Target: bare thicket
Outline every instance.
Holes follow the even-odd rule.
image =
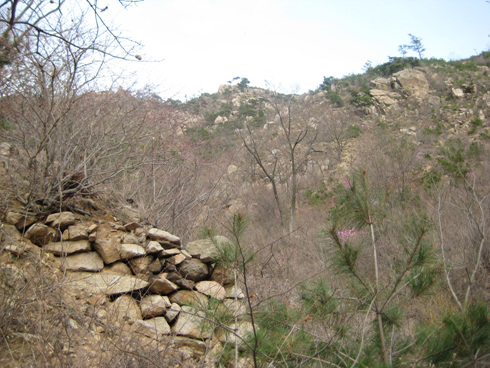
[[[276,133],[270,131],[265,134],[258,134],[253,132],[246,120],[241,134],[243,143],[246,149],[253,158],[267,182],[271,185],[274,198],[282,226],[287,220],[289,233],[295,229],[295,220],[298,200],[299,176],[306,168],[317,138],[317,128],[310,120],[307,104],[303,101],[297,101],[293,96],[283,101],[277,93],[273,93],[270,103],[273,107],[275,126],[272,128],[278,131],[276,139]],[[272,140],[278,141],[276,146],[271,144]],[[285,198],[282,193],[286,193]]]

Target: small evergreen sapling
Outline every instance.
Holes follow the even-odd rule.
[[[368,309],[366,317],[373,314],[375,323],[371,331],[375,332],[371,344],[365,344],[364,333],[357,350],[356,363],[371,354],[373,346],[378,348],[382,363],[386,366],[392,366],[393,360],[400,357],[395,345],[396,330],[403,322],[403,311],[406,304],[410,299],[422,295],[434,282],[434,257],[431,246],[426,240],[427,222],[423,215],[408,220],[403,228],[397,244],[393,246],[391,266],[380,262],[378,247],[383,234],[379,229],[382,223],[388,220],[390,197],[387,193],[375,193],[370,187],[366,170],[363,170],[351,180],[346,180],[340,190],[337,207],[333,210],[331,216],[332,226],[326,231],[333,256],[332,265],[337,272],[344,275],[344,279],[348,284],[351,295],[351,303],[357,304],[356,311]],[[366,267],[366,264],[372,264],[372,268]],[[386,336],[391,332],[391,338]],[[403,223],[404,219],[397,220]]]

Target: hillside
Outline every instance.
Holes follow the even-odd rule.
[[[150,92],[119,91],[59,93],[62,83],[45,85],[52,93],[40,95],[30,88],[5,94],[0,100],[0,218],[1,222],[0,265],[0,365],[8,367],[189,367],[198,366],[241,367],[418,366],[485,367],[490,362],[490,252],[489,245],[490,187],[490,52],[466,60],[452,61],[400,58],[341,79],[326,77],[317,90],[300,96],[251,87],[246,79],[221,86],[216,94],[204,94],[187,102],[163,101]],[[79,276],[107,285],[116,274],[118,286],[127,278],[133,286],[108,292],[97,284],[74,285]],[[160,307],[159,311],[148,310],[149,299]]]

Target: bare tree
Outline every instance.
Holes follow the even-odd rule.
[[[463,178],[463,183],[456,188],[449,184],[442,186],[433,203],[429,203],[429,207],[432,211],[434,224],[437,231],[443,266],[444,276],[449,290],[456,304],[460,310],[465,310],[475,298],[475,294],[483,288],[478,280],[485,280],[488,276],[488,232],[489,200],[490,196],[483,180],[479,180],[475,173],[471,172]],[[457,228],[453,225],[456,220],[458,224]]]
[[[41,34],[39,43],[24,45],[27,51],[4,70],[2,109],[3,118],[13,126],[13,130],[2,130],[3,138],[15,146],[19,154],[11,169],[12,179],[18,192],[17,198],[25,205],[38,205],[51,207],[59,204],[66,195],[73,194],[114,176],[121,171],[135,166],[139,160],[132,157],[137,146],[141,144],[141,127],[146,115],[143,101],[125,95],[109,93],[104,94],[88,93],[94,86],[105,65],[105,59],[94,59],[92,48],[75,46],[93,40],[91,31],[84,28],[83,18],[59,33],[68,42],[59,42]]]
[[[47,39],[69,44],[72,48],[81,50],[90,49],[112,57],[125,58],[134,52],[134,48],[138,44],[113,31],[106,23],[102,14],[108,7],[100,8],[97,0],[86,0],[82,2],[75,2],[68,0],[30,0],[26,1],[16,0],[5,0],[0,3],[0,67],[14,62],[18,56],[39,48]],[[89,38],[79,39],[73,39],[67,36],[62,30],[70,27],[72,16],[78,12],[85,13],[91,12],[94,16],[95,26],[95,32],[92,32]],[[100,36],[107,34],[111,43],[115,43],[117,47],[110,51],[105,47],[106,43],[99,44]],[[119,0],[119,4],[126,7],[144,0]]]
[[[284,213],[281,202],[280,187],[284,185],[287,189],[287,194],[289,214],[288,228],[291,233],[294,229],[299,187],[298,182],[300,173],[304,170],[313,151],[313,145],[317,138],[317,130],[315,125],[310,122],[307,103],[298,101],[294,96],[287,97],[285,101],[278,93],[274,92],[272,98],[269,102],[273,109],[275,119],[278,124],[277,131],[270,136],[258,138],[259,133],[253,131],[245,120],[242,132],[242,140],[245,147],[257,164],[271,185],[281,220],[281,224],[284,224]],[[277,140],[273,137],[277,135]]]

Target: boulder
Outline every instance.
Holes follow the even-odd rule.
[[[185,256],[185,255],[179,253],[179,254],[176,255],[168,258],[165,260],[172,264],[177,265],[181,264],[183,261],[187,259]]]
[[[39,223],[35,223],[26,231],[25,236],[27,238],[33,243],[39,246],[43,246],[51,242],[56,241],[60,238],[58,232],[54,229],[43,224]]]
[[[172,303],[170,308],[166,310],[165,318],[169,323],[173,321],[179,314],[181,310],[181,306],[176,303]]]
[[[142,298],[140,302],[140,307],[143,318],[156,317],[165,315],[167,309],[171,307],[171,304],[167,296],[155,295],[149,295]]]
[[[397,84],[401,87],[403,91],[412,96],[417,97],[424,97],[428,95],[429,89],[429,85],[424,73],[418,70],[412,69],[405,69],[401,71],[394,74],[393,75]]]
[[[386,106],[390,106],[395,104],[397,103],[397,99],[401,97],[398,93],[382,90],[376,89],[372,89],[371,88],[370,93],[373,98],[378,105]]]
[[[223,300],[225,298],[226,294],[224,287],[222,286],[218,283],[214,281],[200,281],[202,282],[198,282],[195,286],[197,290],[203,294],[208,296],[219,300]]]
[[[205,319],[205,313],[194,308],[188,306],[184,306],[181,311],[174,326],[172,328],[172,333],[179,336],[184,336],[196,339],[203,339],[211,337],[212,329]]]
[[[197,257],[203,262],[208,263],[213,262],[220,258],[222,252],[220,249],[221,246],[230,242],[226,237],[220,236],[214,236],[213,240],[209,239],[202,239],[194,241],[189,243],[185,246],[185,250],[193,257]]]
[[[87,230],[84,226],[80,225],[72,225],[67,228],[63,233],[63,240],[69,240],[73,241],[80,240],[84,240],[88,239],[88,234]]]
[[[185,305],[194,306],[200,309],[205,309],[208,304],[208,298],[204,295],[196,291],[183,290],[179,290],[168,297],[172,303],[176,303],[182,306]]]
[[[463,90],[464,89],[458,88],[452,88],[451,92],[452,92],[453,97],[458,98],[462,98],[466,95],[465,94]]]
[[[143,257],[135,258],[129,260],[129,265],[134,274],[142,274],[148,272],[150,264],[154,261],[153,257],[149,256],[145,257]]]
[[[122,259],[118,249],[120,243],[116,240],[112,238],[106,238],[102,239],[98,239],[94,244],[95,249],[100,255],[104,261],[105,264],[110,264],[114,262]]]
[[[26,227],[31,225],[37,221],[36,217],[34,215],[26,213],[21,213],[13,211],[8,211],[5,220],[8,224],[12,224],[13,225],[18,229],[22,229]]]
[[[145,249],[141,246],[137,244],[122,243],[124,244],[118,244],[119,252],[121,259],[130,259],[132,258],[144,256],[146,253]]]
[[[183,289],[188,290],[193,290],[195,285],[195,283],[191,280],[185,279],[180,276],[181,275],[176,272],[169,272],[167,276],[167,279],[171,281]]]
[[[77,241],[70,241],[52,242],[47,244],[43,246],[44,251],[49,252],[47,253],[52,253],[57,256],[68,255],[75,253],[82,252],[87,252],[91,250],[91,243],[87,240],[79,240]]]
[[[216,265],[214,269],[210,279],[211,281],[215,281],[219,283],[224,286],[234,284],[234,276],[232,271],[219,264],[217,265]]]
[[[157,253],[162,251],[165,249],[156,241],[149,241],[146,245],[146,251],[149,253]]]
[[[161,262],[160,259],[156,258],[158,259],[154,259],[152,263],[148,266],[148,271],[152,272],[152,273],[156,274],[161,272],[163,267]]]
[[[150,239],[164,242],[173,243],[176,245],[180,245],[181,243],[180,238],[165,231],[155,228],[153,228],[148,231],[148,235]]]
[[[115,262],[115,263],[108,265],[104,268],[103,272],[110,273],[114,273],[124,275],[132,275],[131,268],[130,270],[129,266],[124,263],[120,261]]]
[[[132,276],[107,273],[98,273],[74,272],[67,274],[67,280],[66,282],[67,286],[85,293],[92,294],[99,294],[112,295],[132,292],[147,287],[150,283]]]
[[[392,89],[391,83],[392,84],[391,78],[385,78],[381,77],[375,79],[370,82],[373,87],[378,90],[387,91],[391,91]]]
[[[48,216],[46,220],[46,224],[48,224],[52,227],[64,231],[67,227],[76,223],[76,219],[75,215],[71,212],[61,212],[59,213],[55,213]]]
[[[145,320],[140,320],[136,322],[136,327],[135,331],[158,341],[165,335],[169,335],[171,333],[171,329],[164,317],[157,317]]]
[[[206,344],[202,341],[189,338],[185,337],[177,336],[172,340],[172,347],[179,350],[183,348],[187,348],[191,350],[192,351],[194,356],[203,356],[206,352],[207,348]]]
[[[110,305],[109,310],[109,319],[129,321],[136,321],[142,319],[142,315],[140,309],[136,300],[129,295],[121,295]]]
[[[77,271],[96,272],[100,272],[104,268],[104,264],[102,259],[97,252],[85,252],[67,256],[64,260],[62,266],[65,271]]]
[[[185,278],[191,280],[195,282],[201,281],[207,278],[209,274],[207,265],[196,259],[189,259],[191,260],[186,260],[181,263],[178,267],[180,274]]]
[[[182,253],[181,252],[178,248],[171,248],[169,249],[162,249],[161,256],[167,257],[174,256]],[[158,242],[157,244],[159,244]]]
[[[135,244],[139,244],[139,240],[138,237],[133,234],[124,234],[122,239],[122,243],[128,243]]]
[[[168,273],[162,273],[157,276],[151,283],[150,287],[150,291],[160,294],[169,294],[179,289],[179,287],[166,278],[167,274]]]

